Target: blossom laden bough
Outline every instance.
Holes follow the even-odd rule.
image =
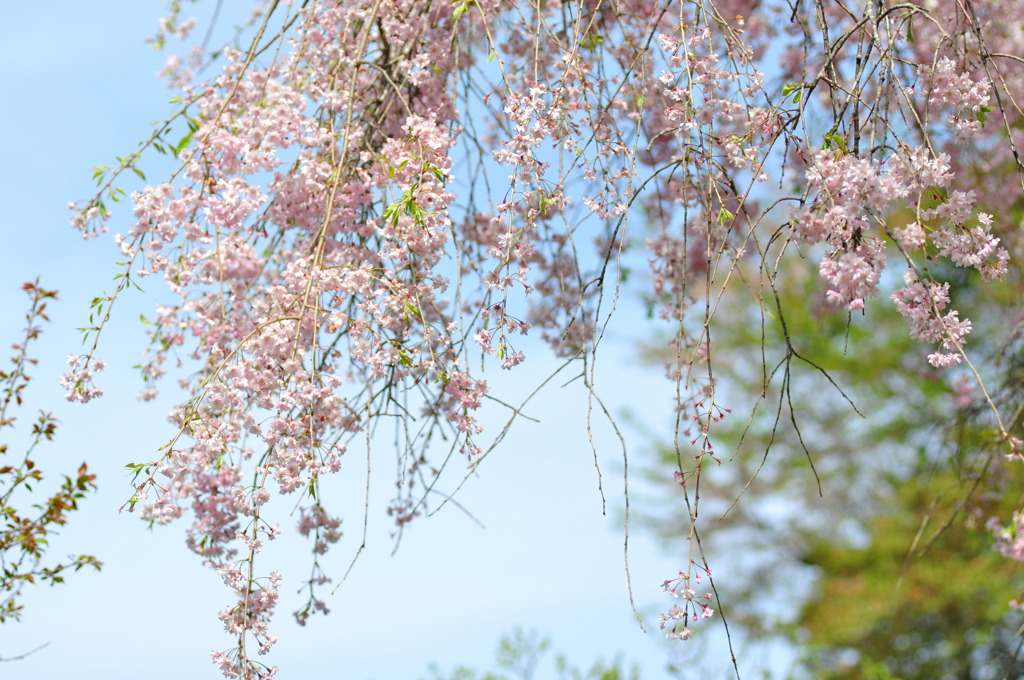
[[[228,677],[270,677],[274,671],[250,657],[270,649],[269,621],[283,575],[258,577],[260,550],[283,530],[272,520],[280,494],[299,497],[298,532],[313,539],[313,566],[298,621],[328,609],[318,593],[329,581],[318,559],[342,537],[321,480],[342,470],[350,453],[381,422],[398,422],[396,494],[386,508],[400,530],[420,515],[451,456],[475,468],[504,435],[485,431],[480,411],[500,401],[500,381],[483,379],[488,366],[525,371],[527,332],[540,336],[557,356],[576,363],[591,392],[597,351],[625,292],[636,291],[669,332],[666,373],[676,384],[677,480],[691,523],[683,585],[712,575],[699,548],[699,478],[725,460],[715,453],[716,426],[726,414],[713,357],[719,299],[746,284],[763,291],[775,288],[793,251],[816,258],[828,308],[870,316],[896,260],[903,260],[906,286],[890,296],[915,338],[937,347],[926,361],[936,368],[961,364],[971,323],[950,307],[954,293],[938,271],[946,263],[998,279],[1024,251],[1010,218],[1021,197],[1017,93],[1024,91],[1024,77],[998,60],[1024,51],[1005,19],[1021,15],[1019,3],[997,0],[978,13],[969,3],[849,7],[818,2],[812,15],[783,3],[725,0],[511,3],[495,0],[443,3],[408,0],[270,1],[254,19],[249,46],[171,58],[163,74],[180,93],[177,113],[118,168],[97,170],[98,196],[77,206],[73,225],[89,236],[105,230],[119,174],[134,169],[148,146],[180,162],[172,177],[132,194],[135,222],[117,241],[125,265],[114,294],[96,299],[85,356],[74,357],[64,383],[72,400],[99,397],[94,352],[115,299],[139,277],[161,277],[175,297],[146,322],[152,346],[142,366],[142,399],[151,399],[173,366],[195,368],[182,382],[191,397],[170,414],[176,432],[152,463],[136,464],[131,509],[161,525],[190,512],[189,547],[224,578],[236,600],[221,616],[237,645],[214,659]],[[709,601],[689,599],[662,615],[672,637],[687,639],[694,621],[712,616]],[[192,30],[176,3],[154,43]],[[1017,176],[996,190],[975,180],[994,168]],[[784,374],[799,351],[789,338]],[[209,66],[220,70],[202,82],[193,77]],[[999,418],[1001,441],[1013,441]]]

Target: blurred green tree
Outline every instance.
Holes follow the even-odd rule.
[[[715,395],[717,403],[757,403],[752,412],[728,414],[713,430],[714,448],[723,464],[700,471],[701,528],[713,526],[701,548],[715,567],[715,555],[743,554],[718,592],[718,607],[743,630],[743,639],[797,644],[801,661],[794,677],[973,680],[1024,677],[1018,629],[1024,618],[1009,606],[1022,590],[1020,563],[998,554],[986,523],[992,518],[1008,519],[1018,504],[1022,474],[997,451],[987,398],[1013,417],[1010,434],[1022,436],[1020,404],[1024,403],[1024,356],[1010,309],[1020,300],[1019,272],[981,294],[972,277],[952,268],[938,270],[941,276],[956,277],[957,304],[974,318],[976,347],[996,370],[984,380],[999,387],[980,394],[968,369],[941,373],[920,363],[920,345],[898,331],[906,322],[885,305],[869,305],[862,320],[831,312],[817,293],[817,273],[795,256],[788,254],[786,283],[768,282],[763,271],[740,271],[753,295],[722,298],[718,315],[731,322],[714,336],[717,362],[730,368],[732,393]],[[691,531],[691,517],[652,515],[644,519],[675,550]],[[695,492],[694,482],[660,486],[668,496]],[[678,451],[669,450],[664,458],[681,461]],[[857,357],[847,356],[847,346],[858,346]],[[659,512],[677,504],[656,503]],[[866,371],[864,355],[873,358]]]
[[[639,680],[639,673],[636,667],[627,668],[623,661],[618,658],[610,662],[597,661],[587,669],[573,666],[563,654],[557,654],[550,663],[551,671],[539,676],[537,672],[550,649],[550,641],[535,631],[525,632],[517,627],[513,632],[502,636],[496,652],[496,671],[483,673],[460,665],[448,673],[444,673],[435,665],[431,665],[429,680],[533,680],[537,678],[554,678],[558,680]]]

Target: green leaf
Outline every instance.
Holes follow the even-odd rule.
[[[604,43],[604,37],[599,34],[586,34],[581,41],[580,46],[591,51],[591,52],[595,51],[598,46]]]
[[[468,9],[473,0],[456,0],[452,4],[457,5],[453,11],[453,22],[457,22],[460,18]]]
[[[175,155],[180,155],[181,151],[186,148],[191,141],[195,131],[195,129],[190,129],[189,133],[184,136],[178,143],[175,147],[174,151]],[[190,125],[191,128],[191,122]]]
[[[389,221],[396,225],[400,216],[399,203],[395,202],[386,206],[382,214],[382,216],[385,221]]]
[[[823,149],[829,149],[835,147],[843,154],[845,154],[847,149],[846,140],[841,136],[834,132],[830,132],[824,136]]]
[[[446,183],[447,177],[443,171],[438,167],[432,164],[428,163],[425,166],[426,169],[434,175],[437,179],[443,183]]]
[[[414,317],[422,322],[424,320],[420,309],[409,301],[405,301],[404,306],[404,310],[406,315]]]

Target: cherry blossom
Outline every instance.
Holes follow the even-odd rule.
[[[386,507],[399,532],[427,511],[428,493],[451,458],[474,470],[505,434],[485,430],[481,413],[500,406],[503,371],[529,371],[526,335],[533,330],[559,358],[576,363],[592,397],[598,348],[626,300],[642,300],[664,341],[665,373],[675,384],[676,481],[691,521],[686,567],[664,589],[684,601],[661,616],[671,638],[686,640],[698,620],[712,616],[711,598],[694,590],[712,571],[698,548],[698,480],[725,460],[715,452],[717,424],[727,415],[714,362],[718,301],[730,293],[754,294],[766,310],[790,256],[812,258],[829,311],[866,325],[880,305],[894,305],[907,321],[910,336],[933,347],[921,360],[939,369],[965,363],[971,321],[951,306],[955,291],[938,274],[942,265],[976,270],[986,282],[1005,276],[1024,251],[1011,208],[1021,200],[1021,114],[1015,98],[1024,88],[1021,2],[996,0],[979,8],[940,2],[899,5],[819,3],[816,14],[775,2],[518,4],[487,0],[434,4],[405,0],[288,3],[269,0],[250,22],[247,42],[170,56],[161,74],[176,91],[177,110],[135,154],[97,172],[98,195],[73,204],[72,225],[87,237],[106,231],[122,173],[139,170],[144,152],[165,152],[179,163],[172,175],[131,194],[134,223],[115,240],[123,270],[114,293],[95,299],[83,357],[73,356],[61,383],[75,402],[98,398],[96,349],[115,300],[140,278],[162,279],[170,295],[145,322],[150,344],[141,366],[143,401],[155,398],[165,376],[174,375],[189,395],[171,414],[167,445],[137,464],[129,508],[157,525],[188,516],[187,546],[224,580],[233,601],[219,616],[236,645],[213,656],[226,677],[272,677],[275,670],[253,659],[272,648],[271,618],[285,574],[264,570],[262,547],[281,533],[279,505],[298,505],[296,530],[312,541],[308,598],[295,617],[327,612],[319,559],[343,538],[321,485],[381,423],[395,424],[396,493]],[[195,26],[176,3],[153,41],[159,46],[187,38]],[[900,270],[905,285],[887,295]]]

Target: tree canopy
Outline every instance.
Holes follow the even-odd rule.
[[[670,489],[662,529],[684,543],[677,572],[665,575],[660,626],[672,640],[687,641],[731,607],[714,575],[714,536],[725,513],[769,547],[780,547],[785,512],[800,513],[790,555],[822,571],[819,596],[799,608],[798,620],[832,673],[866,673],[870,656],[891,673],[923,678],[952,657],[984,678],[992,658],[1013,658],[1013,635],[985,630],[982,621],[1008,620],[1024,533],[1015,468],[1021,463],[1020,296],[1024,118],[1024,6],[1016,0],[891,2],[820,0],[567,0],[561,3],[488,0],[268,0],[228,31],[216,5],[209,27],[187,17],[194,2],[172,1],[151,42],[170,53],[161,74],[173,90],[170,113],[134,151],[94,170],[96,193],[74,202],[72,226],[90,238],[122,219],[115,204],[129,199],[134,217],[116,236],[119,272],[112,290],[96,291],[81,350],[70,356],[62,383],[71,402],[101,398],[105,329],[132,288],[164,289],[143,323],[146,340],[139,399],[153,399],[169,375],[185,390],[158,452],[126,463],[133,479],[122,509],[157,527],[188,516],[187,545],[231,593],[218,617],[231,640],[212,654],[225,677],[273,678],[274,615],[284,579],[263,548],[287,530],[311,544],[298,622],[328,611],[327,593],[348,575],[324,569],[343,520],[328,480],[384,456],[395,467],[394,495],[384,508],[362,507],[392,517],[397,536],[441,504],[458,503],[458,490],[529,412],[501,390],[534,353],[549,352],[562,367],[537,381],[584,384],[588,419],[609,421],[619,441],[591,441],[602,503],[612,483],[599,464],[599,450],[621,451],[628,583],[629,485],[638,457],[595,383],[607,338],[622,332],[662,363],[673,390],[673,421],[655,436],[670,449],[653,473]],[[961,553],[962,585],[984,608],[952,600],[926,550]],[[873,594],[880,606],[894,588],[903,607],[862,610],[839,627],[832,610]],[[889,643],[915,650],[912,664],[882,652]],[[92,482],[84,466],[66,494],[84,494]],[[163,154],[173,169],[157,178],[146,164]],[[774,501],[789,509],[763,522],[755,514]],[[485,429],[481,413],[500,412],[507,425]],[[939,522],[942,531],[921,533],[922,519]],[[134,176],[146,185],[129,195],[124,186]]]

